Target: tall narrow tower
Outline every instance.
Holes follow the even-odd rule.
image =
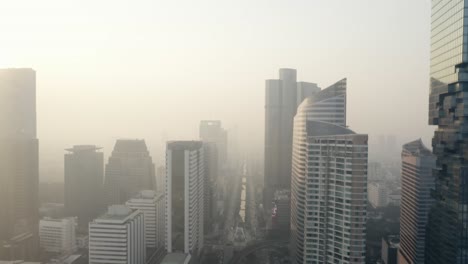
[[[432,14],[430,79],[429,124],[438,126],[432,142],[433,152],[437,157],[435,173],[435,189],[432,195],[435,201],[429,215],[426,244],[425,264],[468,264],[468,110],[468,45],[468,0],[432,0]]]
[[[434,185],[434,179],[432,172],[435,166],[435,158],[430,150],[426,148],[420,139],[403,145],[402,156],[402,167],[401,174],[402,188],[401,211],[400,236],[400,246],[398,254],[398,264],[424,264],[424,258],[425,240],[427,220],[429,210],[432,203],[430,192]]]
[[[274,194],[276,190],[290,189],[291,175],[291,162],[293,125],[293,121],[298,106],[304,99],[320,90],[315,83],[297,82],[297,74],[295,69],[279,69],[280,79],[274,79],[266,80],[265,101],[265,121],[264,184],[264,205],[266,209],[270,209],[274,198]]]
[[[65,203],[65,211],[68,216],[74,216],[78,217],[78,225],[81,230],[87,230],[89,222],[97,217],[104,208],[103,197],[103,184],[104,170],[103,172],[104,163],[103,154],[98,147],[91,145],[80,145],[67,149],[68,153],[64,154],[64,173],[65,185],[64,189]]]
[[[205,182],[204,157],[203,143],[200,141],[175,141],[167,143],[166,158],[166,237],[166,248],[169,253],[178,251],[197,256],[203,247],[204,233],[203,227],[204,217],[204,186]]]
[[[0,259],[32,259],[37,252],[38,244],[38,169],[38,140],[36,134],[36,75],[33,69],[0,69],[0,219]]]

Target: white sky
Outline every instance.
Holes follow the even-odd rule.
[[[434,129],[427,125],[429,63],[430,0],[264,0],[198,1],[118,0],[0,0],[0,67],[33,67],[37,72],[38,128],[43,164],[49,160],[62,162],[63,148],[76,144],[95,144],[103,146],[106,155],[110,153],[115,139],[122,137],[145,138],[155,156],[163,152],[162,139],[197,138],[199,119],[221,119],[227,129],[236,128],[244,146],[253,146],[256,152],[262,153],[264,126],[264,79],[277,78],[278,67],[297,68],[299,80],[315,82],[325,87],[344,77],[348,77],[348,123],[354,131],[371,135],[394,134],[406,140],[422,137],[428,143]]]

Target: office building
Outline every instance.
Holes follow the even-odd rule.
[[[389,196],[388,191],[384,184],[376,182],[374,182],[368,184],[368,199],[371,206],[375,208],[378,208],[387,206],[389,202],[388,200]]]
[[[468,0],[433,0],[432,4],[430,80],[429,113],[429,124],[437,126],[432,142],[433,152],[437,157],[436,168],[434,172],[435,184],[435,189],[433,193],[434,203],[430,211],[426,240],[425,264],[468,264],[468,258],[468,117],[468,111],[466,111],[468,99],[468,54],[468,14],[466,10],[468,6]]]
[[[397,253],[400,246],[400,240],[399,236],[391,235],[382,238],[381,257],[383,264],[395,264],[399,263],[397,259]]]
[[[167,143],[166,158],[166,219],[166,249],[168,253],[181,252],[197,256],[203,247],[204,231],[203,232],[204,212],[204,189],[205,177],[204,164],[205,166],[203,143],[200,141],[174,141]]]
[[[102,263],[111,264],[145,264],[146,258],[145,232],[144,229],[144,214],[138,210],[132,209],[123,205],[113,205],[109,207],[107,212],[96,219],[89,224],[89,264],[98,264]]]
[[[401,180],[402,184],[401,201],[401,215],[400,230],[401,244],[399,252],[399,264],[424,264],[425,237],[428,213],[433,200],[429,194],[434,187],[435,180],[431,171],[435,168],[435,157],[429,149],[425,147],[420,139],[403,145],[402,155],[402,161]]]
[[[144,190],[125,203],[129,208],[140,210],[144,215],[145,231],[146,247],[156,249],[164,246],[164,237],[165,227],[164,223],[165,219],[165,202],[163,193],[157,193],[152,190]]]
[[[199,135],[200,139],[204,142],[213,142],[216,144],[216,148],[218,153],[218,160],[221,166],[225,166],[227,162],[227,147],[228,141],[227,132],[222,126],[221,121],[217,120],[200,120]]]
[[[39,178],[38,151],[38,141],[36,133],[36,72],[31,69],[0,69],[0,123],[2,127],[0,131],[0,212],[1,219],[0,224],[0,259],[7,260],[25,259],[30,260],[35,258],[39,246],[38,229],[39,220],[38,213],[39,204],[38,185]]]
[[[105,192],[107,203],[108,205],[117,204],[122,204],[138,193],[142,190],[156,190],[155,181],[155,167],[144,140],[131,140],[121,139],[116,141],[114,149],[105,168]]]
[[[80,145],[65,150],[69,153],[64,154],[64,177],[65,181],[64,185],[65,203],[65,212],[67,216],[78,217],[78,225],[81,230],[88,230],[88,223],[102,213],[104,206],[103,201],[104,161],[103,154],[98,147],[91,145]]]
[[[291,197],[291,251],[292,263],[302,264],[307,263],[365,263],[366,242],[367,170],[368,136],[363,134],[357,134],[342,125],[346,121],[345,108],[346,89],[344,80],[306,99],[299,107],[294,122],[294,130]]]
[[[56,219],[48,218],[40,219],[39,228],[40,244],[41,248],[48,252],[54,253],[69,254],[73,253],[77,250],[76,237],[76,229],[77,223],[76,218],[72,217],[67,218]]]
[[[274,79],[266,80],[265,99],[265,128],[264,171],[264,205],[265,209],[270,210],[273,206],[274,194],[276,190],[286,189],[290,189],[291,179],[291,161],[293,125],[293,120],[298,106],[305,98],[312,95],[320,90],[315,83],[297,82],[297,74],[295,69],[279,69],[279,79]]]

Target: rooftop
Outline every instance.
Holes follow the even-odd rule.
[[[75,153],[78,152],[83,152],[96,151],[102,149],[101,147],[98,147],[94,145],[76,145],[71,148],[65,149],[67,151]]]
[[[113,151],[118,152],[134,152],[132,153],[139,152],[148,152],[148,150],[144,139],[118,139],[115,144],[114,149]]]
[[[170,253],[168,254],[167,254],[161,263],[162,264],[183,264],[188,263],[188,260],[190,260],[190,256],[189,254],[181,253]]]
[[[403,149],[404,153],[405,151],[412,155],[417,156],[431,156],[433,155],[431,151],[424,145],[421,139],[419,139],[414,141],[413,141],[403,145]]]
[[[97,218],[95,221],[99,222],[99,220],[115,220],[124,221],[134,213],[138,210],[132,209],[129,207],[125,205],[112,205],[108,207],[108,211]]]
[[[203,144],[202,141],[170,141],[168,142],[167,143],[167,149],[176,150],[194,150],[199,149],[201,148]]]

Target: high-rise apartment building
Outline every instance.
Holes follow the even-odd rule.
[[[80,229],[88,230],[88,223],[102,213],[104,206],[103,199],[104,163],[103,154],[98,147],[91,145],[80,145],[65,150],[69,153],[64,154],[64,177],[65,181],[64,185],[65,209],[66,216],[76,216],[78,219],[78,225]]]
[[[265,123],[264,178],[264,207],[268,209],[272,208],[275,190],[290,189],[291,177],[291,158],[293,134],[293,120],[298,106],[305,98],[312,95],[320,90],[315,83],[297,82],[296,69],[279,69],[280,78],[276,79],[266,80],[265,105]]]
[[[402,184],[401,211],[400,234],[401,241],[398,256],[400,264],[424,264],[425,237],[428,213],[433,200],[430,195],[430,192],[434,187],[435,180],[431,171],[435,168],[435,157],[429,149],[425,147],[420,139],[403,145],[402,156],[402,161],[401,180]]]
[[[40,244],[43,249],[48,252],[58,253],[69,254],[73,253],[77,248],[76,239],[76,230],[77,222],[75,217],[70,217],[68,218],[63,218],[59,219],[47,218],[40,220],[39,227]]]
[[[225,166],[227,161],[227,149],[228,141],[227,132],[222,126],[221,121],[217,120],[200,120],[199,135],[200,139],[204,142],[213,142],[216,144],[216,148],[218,153],[218,157],[219,163],[223,166]]]
[[[197,256],[203,247],[204,230],[203,232],[204,212],[204,187],[205,179],[203,142],[199,141],[174,141],[167,143],[166,158],[166,231],[166,248],[169,253],[174,252],[182,252]]]
[[[430,212],[426,240],[425,264],[468,264],[468,117],[468,111],[464,110],[468,107],[468,33],[468,0],[432,0],[430,83],[429,112],[429,124],[438,126],[432,141],[433,152],[437,157],[436,168],[434,172],[435,184],[435,189],[433,193],[434,204]]]
[[[38,214],[38,182],[39,178],[38,153],[38,141],[36,133],[36,72],[31,69],[0,69],[0,189],[0,259],[31,259],[35,257],[39,245],[38,230],[39,219]]]
[[[155,167],[144,140],[131,140],[119,139],[116,143],[113,151],[105,168],[105,192],[107,203],[108,205],[117,204],[122,204],[142,190],[155,190],[156,186],[155,185]]]
[[[113,205],[109,207],[107,212],[96,219],[89,224],[89,264],[146,264],[146,247],[145,242],[144,219],[143,213],[138,210],[122,205]]]
[[[144,190],[125,203],[129,208],[140,210],[144,215],[145,232],[146,246],[147,248],[158,249],[161,247],[164,247],[165,225],[164,223],[165,219],[165,201],[163,193],[157,193],[152,190]]]
[[[367,170],[368,136],[355,133],[344,126],[346,119],[346,81],[343,80],[307,99],[299,106],[294,122],[294,136],[292,158],[291,204],[291,255],[293,263],[301,264],[306,263],[365,263],[365,248],[367,193]]]

